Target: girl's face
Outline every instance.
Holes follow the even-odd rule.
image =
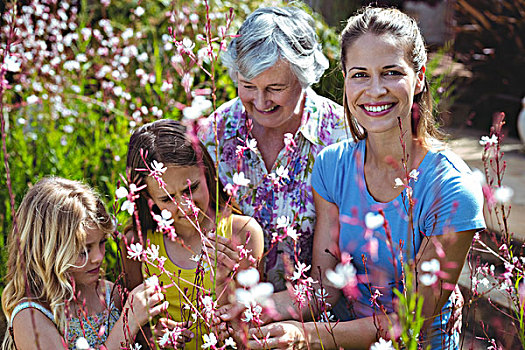
[[[410,130],[410,117],[414,96],[423,90],[424,70],[416,73],[407,57],[404,45],[397,39],[390,35],[376,35],[367,33],[361,36],[347,49],[345,66],[345,87],[347,103],[351,114],[357,119],[358,123],[370,133],[380,133],[395,129],[399,130],[397,117],[401,117],[402,124],[404,130]]]
[[[98,228],[88,228],[86,231],[86,244],[85,249],[80,252],[79,256],[75,262],[75,267],[71,267],[69,271],[72,277],[74,278],[76,285],[90,285],[94,284],[98,281],[101,267],[105,253],[105,244],[107,240],[107,234]]]
[[[161,211],[165,209],[172,213],[173,227],[194,227],[188,220],[187,215],[193,222],[194,218],[193,209],[199,209],[198,219],[201,223],[209,207],[209,194],[205,176],[201,168],[198,165],[185,167],[167,165],[167,169],[163,174],[162,178],[166,185],[165,189],[160,188],[159,184],[153,177],[146,177],[147,192]]]

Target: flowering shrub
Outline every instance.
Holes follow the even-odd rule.
[[[0,220],[5,243],[14,208],[28,186],[44,175],[56,174],[74,179],[86,179],[106,195],[120,225],[114,239],[118,241],[124,224],[134,215],[136,195],[141,188],[120,179],[125,170],[124,162],[130,131],[146,122],[161,118],[196,120],[235,95],[235,87],[218,61],[220,52],[247,14],[267,1],[221,2],[211,9],[206,2],[189,0],[176,2],[150,1],[137,5],[135,1],[120,1],[118,7],[107,0],[93,6],[85,0],[78,2],[39,0],[25,5],[9,4],[2,16],[0,63],[0,111],[2,115],[2,159],[8,176],[0,178]],[[496,213],[502,236],[495,249],[477,235],[475,248],[490,251],[502,261],[504,271],[499,277],[494,266],[477,265],[472,273],[473,289],[468,304],[485,294],[477,286],[486,285],[507,291],[513,313],[510,317],[525,349],[523,306],[525,290],[523,282],[523,254],[516,251],[507,221],[512,191],[503,185],[502,178],[505,166],[499,147],[501,140],[500,128],[496,127],[491,136],[480,141],[485,150],[484,192],[490,210]],[[290,290],[297,307],[318,311],[317,320],[333,328],[336,324],[327,304],[323,282],[338,287],[350,300],[356,293],[356,271],[350,257],[343,255],[335,270],[326,271],[327,281],[315,281],[308,276],[311,267],[298,260],[291,262]],[[402,340],[410,349],[418,345],[417,335],[422,326],[421,309],[422,301],[417,294],[416,284],[434,285],[442,272],[438,260],[429,260],[420,267],[425,273],[416,279],[407,263],[405,293],[398,293],[400,326],[392,327],[400,337],[391,341],[379,340],[371,349],[399,348]],[[271,315],[273,307],[267,298],[274,292],[271,284],[262,282],[256,268],[234,269],[228,278],[229,285],[236,282],[235,301],[244,307],[240,319],[241,339],[246,340],[249,326],[259,328],[265,314]],[[202,327],[199,340],[203,348],[236,348],[231,332],[224,333],[215,322],[218,313],[216,300],[227,290],[214,286],[214,290],[204,290],[198,296],[199,308],[186,299],[185,317]],[[145,242],[127,242],[125,256],[158,268],[173,281],[162,288],[179,288],[173,272],[164,268],[166,257],[159,255],[159,246]],[[337,39],[333,31],[317,21],[322,40],[332,64],[337,61]],[[298,235],[288,217],[281,217],[271,244],[287,239],[297,243]],[[153,215],[159,229],[171,240],[178,240],[170,213],[163,211]],[[388,225],[381,212],[368,212],[361,224],[366,233]],[[206,252],[191,259],[199,263],[199,274],[209,270],[218,275],[216,256]],[[406,169],[405,179],[396,179],[395,185],[402,187],[409,202],[413,201],[411,187],[418,177],[417,171]],[[242,171],[233,175],[233,183],[225,185],[226,192],[233,197],[240,187],[249,185],[250,181]],[[159,345],[168,346],[176,343],[184,328],[178,326],[172,329],[164,328]],[[161,184],[165,165],[156,161],[141,168]],[[288,169],[281,167],[270,178],[277,192],[289,177]],[[375,289],[369,302],[381,312],[386,313],[380,302],[381,293]],[[114,241],[107,260],[109,267],[117,267],[117,249]],[[255,140],[244,140],[244,146],[235,151],[238,156],[255,147]],[[240,257],[253,263],[246,248],[240,245],[237,250]],[[296,146],[291,135],[284,135],[287,151]],[[318,88],[324,96],[334,96],[322,82]],[[194,207],[187,219],[193,222],[199,209]],[[78,339],[77,348],[89,348],[85,341]],[[376,245],[372,239],[368,250],[373,254]],[[139,349],[137,345],[129,343],[128,348]],[[487,339],[495,348],[497,340]],[[265,335],[257,334],[263,344]]]

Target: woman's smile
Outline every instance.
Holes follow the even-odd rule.
[[[389,113],[393,110],[393,107],[397,104],[395,103],[375,103],[373,104],[365,104],[361,105],[361,107],[365,112],[368,115],[372,117],[380,117]]]

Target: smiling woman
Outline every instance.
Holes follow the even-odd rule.
[[[222,105],[207,120],[201,131],[200,135],[210,154],[219,164],[219,176],[224,185],[233,184],[241,172],[250,182],[238,188],[235,197],[244,213],[253,217],[262,225],[265,235],[265,279],[273,284],[278,291],[285,288],[287,273],[284,261],[310,263],[311,258],[313,230],[316,218],[311,188],[311,172],[314,160],[322,148],[347,137],[341,106],[315,93],[310,86],[318,81],[328,66],[328,62],[317,39],[312,18],[303,10],[290,6],[261,8],[253,12],[245,21],[223,56],[223,64],[229,68],[230,76],[238,85],[238,97]],[[279,225],[278,220],[288,223],[284,226]],[[217,131],[218,143],[215,137]]]
[[[341,62],[345,79],[345,110],[355,142],[345,141],[326,147],[318,156],[313,169],[312,180],[315,205],[318,215],[315,230],[311,279],[322,281],[328,295],[327,304],[335,305],[340,320],[332,329],[312,323],[302,325],[292,321],[268,325],[254,334],[260,339],[267,339],[267,343],[254,339],[248,343],[251,348],[281,348],[368,349],[380,337],[399,342],[396,347],[443,349],[459,349],[459,334],[456,317],[461,313],[461,299],[454,290],[474,234],[485,227],[482,210],[483,198],[480,186],[465,163],[434,136],[438,135],[432,117],[430,94],[424,74],[426,57],[423,39],[415,21],[398,10],[368,7],[351,17],[341,35]],[[403,321],[403,311],[407,307],[395,296],[415,293],[408,287],[407,276],[417,276],[413,284],[423,298],[421,314],[422,328],[405,330],[404,345],[399,338],[401,329],[412,321],[412,314]],[[277,305],[284,305],[289,297],[287,292],[274,296]],[[292,314],[284,307],[279,309],[281,319],[291,318]],[[311,313],[309,307],[299,311],[306,317]],[[389,344],[383,340],[378,344]]]

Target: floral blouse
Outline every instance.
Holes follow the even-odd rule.
[[[285,140],[285,146],[280,152],[270,173],[266,168],[254,138],[249,131],[249,120],[240,99],[236,98],[220,106],[214,114],[202,121],[199,131],[200,137],[215,162],[216,150],[214,130],[215,117],[217,121],[217,131],[219,163],[219,178],[224,185],[234,184],[234,177],[242,172],[249,182],[246,186],[239,186],[235,198],[244,214],[254,217],[263,228],[265,239],[265,262],[266,280],[272,283],[276,291],[285,290],[286,276],[291,274],[297,259],[307,265],[311,263],[313,232],[316,219],[311,184],[311,174],[315,158],[320,151],[326,146],[348,138],[350,134],[346,131],[342,107],[330,100],[318,95],[311,89],[307,89],[301,125],[296,133]]]

